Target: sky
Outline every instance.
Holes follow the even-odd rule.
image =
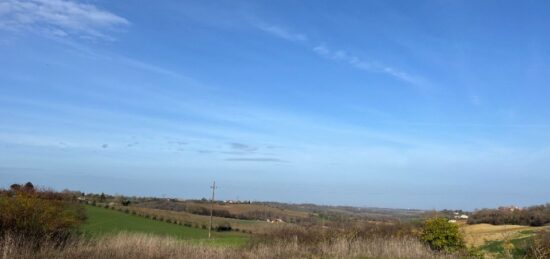
[[[375,207],[433,209],[471,209],[513,204],[525,206],[550,202],[550,65],[550,3],[546,1],[311,1],[216,1],[0,0],[0,186],[6,187],[15,182],[31,181],[36,185],[98,193],[189,198],[208,197],[212,181],[217,181],[217,198]]]

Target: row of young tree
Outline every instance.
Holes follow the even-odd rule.
[[[486,223],[496,225],[512,224],[516,225],[537,226],[542,226],[550,223],[550,203],[543,205],[539,205],[521,209],[484,209],[475,211],[468,219],[468,223],[471,224]]]

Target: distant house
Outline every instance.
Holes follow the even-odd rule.
[[[280,219],[272,219],[274,220],[270,219],[265,220],[269,223],[285,223],[282,219],[278,218]]]
[[[453,218],[456,220],[464,220],[468,219],[468,215],[464,214],[463,215],[461,211],[457,211],[453,212]]]
[[[509,205],[511,206],[505,206],[497,208],[502,211],[510,211],[510,212],[522,210],[520,207],[513,205]]]
[[[452,219],[447,222],[451,223],[456,223],[457,221],[453,219]]]

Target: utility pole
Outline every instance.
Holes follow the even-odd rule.
[[[210,215],[210,224],[209,228],[208,237],[210,240],[211,236],[212,223],[213,215],[213,207],[214,203],[215,193],[216,186],[215,181],[214,181],[212,186],[210,187],[212,190],[211,206]]]

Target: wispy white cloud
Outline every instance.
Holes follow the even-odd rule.
[[[319,45],[313,48],[313,50],[316,54],[330,59],[347,63],[355,68],[369,72],[376,73],[381,73],[386,74],[400,80],[407,82],[411,84],[418,85],[422,83],[422,79],[418,76],[414,76],[410,74],[392,67],[381,64],[376,62],[363,60],[358,57],[347,52],[343,50],[332,50],[324,45]]]
[[[193,81],[194,84],[198,84],[195,80],[169,69],[153,64],[141,61],[136,59],[130,58],[123,56],[118,56],[112,55],[110,56],[106,56],[106,59],[110,59],[115,60],[119,62],[139,69],[148,71],[167,76],[179,79],[184,79],[190,82]]]
[[[68,38],[55,38],[56,42],[65,46],[69,49],[74,50],[79,55],[85,58],[94,60],[114,62],[143,71],[149,72],[168,77],[170,77],[183,82],[188,86],[202,87],[205,88],[206,86],[195,79],[174,70],[153,63],[111,52],[100,51],[86,44],[83,44],[75,40]]]
[[[422,78],[400,70],[396,68],[373,61],[364,60],[344,50],[332,50],[322,44],[313,44],[309,38],[304,34],[295,32],[280,26],[255,21],[251,23],[259,29],[263,31],[288,41],[310,45],[315,47],[312,48],[313,52],[319,55],[332,60],[344,62],[358,69],[372,73],[380,73],[385,74],[402,81],[415,85],[420,85],[425,82]]]
[[[84,38],[95,38],[112,39],[103,32],[119,26],[130,25],[129,21],[124,18],[112,13],[108,11],[102,10],[93,5],[64,0],[30,0],[26,1],[14,0],[7,0],[0,3],[0,29],[15,31],[28,30],[46,34],[52,36],[63,37],[72,35]]]
[[[279,26],[267,24],[262,22],[255,22],[254,25],[259,29],[263,31],[271,34],[286,40],[296,42],[307,42],[309,38],[305,35],[300,33],[296,33],[292,32],[285,28]]]

